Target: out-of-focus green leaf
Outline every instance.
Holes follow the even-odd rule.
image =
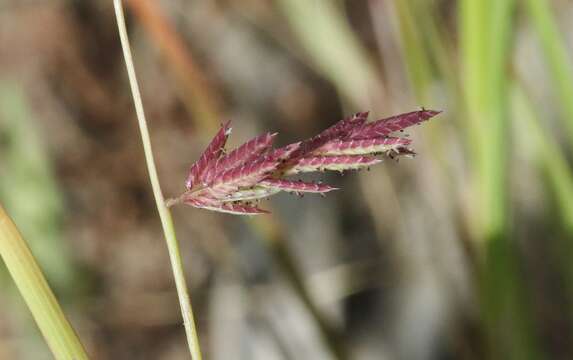
[[[569,142],[573,144],[573,66],[571,57],[566,48],[556,22],[552,14],[549,2],[545,0],[527,0],[526,2],[529,17],[530,17],[537,32],[543,48],[543,54],[552,73],[556,93],[559,98],[559,103],[566,118],[565,124],[569,137]]]
[[[573,254],[573,172],[558,144],[550,136],[547,130],[541,125],[539,117],[523,88],[515,87],[512,95],[515,114],[515,118],[519,120],[518,126],[525,129],[520,133],[528,145],[528,150],[533,156],[540,169],[545,175],[555,203],[558,209],[557,214],[567,238],[562,241],[551,245],[555,247],[556,257],[566,276],[566,283],[570,298],[573,298],[573,266],[570,261]],[[573,313],[568,316],[573,320]]]
[[[493,238],[506,232],[507,217],[506,157],[507,151],[507,105],[506,86],[511,34],[512,15],[515,4],[513,0],[488,1],[474,0],[466,0],[461,2],[460,10],[462,78],[469,126],[467,135],[471,143],[475,169],[475,195],[472,206],[476,211],[477,218],[474,231],[479,239]]]
[[[19,87],[8,83],[0,83],[0,170],[0,198],[7,209],[12,215],[45,271],[48,278],[57,291],[67,292],[73,284],[74,273],[67,248],[63,242],[62,226],[63,214],[61,194],[54,179],[49,158],[39,136],[39,130],[30,113],[29,107]]]
[[[370,97],[378,92],[377,88],[380,77],[378,72],[369,58],[365,50],[360,44],[345,18],[342,11],[335,1],[327,0],[277,0],[277,3],[287,18],[288,22],[315,66],[326,78],[333,82],[343,98],[356,106],[363,108],[368,105]]]
[[[522,134],[528,138],[527,144],[531,144],[529,150],[536,158],[537,162],[546,174],[551,187],[554,192],[556,203],[559,207],[558,214],[567,232],[573,237],[573,173],[570,166],[565,158],[564,154],[555,141],[541,125],[538,117],[531,103],[523,89],[516,87],[513,91],[512,97],[517,119],[519,120],[519,126],[526,129]]]
[[[536,359],[538,352],[529,310],[530,305],[525,294],[524,282],[518,271],[519,261],[511,235],[509,214],[508,158],[509,130],[508,126],[509,110],[508,90],[510,54],[513,35],[512,31],[516,4],[515,0],[463,0],[460,5],[461,77],[469,128],[467,134],[471,147],[473,174],[472,184],[473,234],[483,255],[481,272],[482,314],[492,358],[517,359]]]
[[[424,41],[419,31],[420,27],[409,0],[399,1],[394,2],[396,9],[399,22],[399,33],[401,37],[401,41],[402,49],[411,84],[418,99],[426,100],[427,90],[433,76],[433,70]]]

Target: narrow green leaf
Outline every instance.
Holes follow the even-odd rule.
[[[379,74],[353,32],[336,2],[329,0],[276,0],[295,34],[314,65],[323,76],[333,82],[343,98],[356,106],[364,108],[372,94],[377,92],[378,83],[380,78]]]
[[[39,328],[55,358],[59,360],[78,360],[89,359],[72,327],[66,318],[28,246],[20,234],[15,225],[0,205],[0,254],[34,318]]]
[[[559,98],[559,103],[566,119],[565,126],[568,133],[569,142],[573,144],[573,64],[571,58],[552,13],[549,2],[545,0],[526,0],[526,5],[530,19],[531,19],[540,39],[546,61],[552,74],[556,93]]]

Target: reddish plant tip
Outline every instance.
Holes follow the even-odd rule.
[[[441,112],[438,111],[422,109],[422,110],[410,112],[378,120],[353,128],[348,137],[351,139],[368,139],[388,136],[393,133],[401,131],[407,128],[421,123],[428,120]]]
[[[278,133],[268,133],[255,137],[230,152],[225,152],[225,144],[231,132],[230,122],[224,123],[197,161],[191,167],[185,184],[187,191],[175,199],[170,199],[165,203],[169,206],[182,203],[198,208],[239,215],[256,215],[268,213],[250,202],[269,197],[280,192],[289,192],[298,194],[313,193],[323,195],[327,192],[338,189],[325,184],[296,181],[284,177],[293,174],[322,171],[337,171],[342,173],[348,170],[367,169],[383,161],[378,157],[389,157],[393,159],[403,156],[412,156],[416,153],[407,146],[411,144],[412,140],[395,135],[407,128],[421,123],[441,113],[441,111],[423,109],[366,123],[369,112],[359,112],[340,121],[310,139],[273,149],[272,142]]]
[[[420,112],[420,116],[424,117],[426,120],[438,115],[442,113],[444,111],[440,111],[423,109]]]
[[[204,176],[208,167],[216,161],[224,152],[224,147],[231,132],[230,120],[224,124],[211,141],[197,162],[194,163],[190,169],[189,174],[185,183],[188,190],[192,189],[194,185],[204,180]]]

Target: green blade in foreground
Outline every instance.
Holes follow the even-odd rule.
[[[80,360],[89,359],[75,332],[65,316],[27,244],[20,234],[16,226],[0,205],[0,254],[34,318],[51,351],[57,360]]]

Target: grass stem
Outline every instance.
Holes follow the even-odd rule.
[[[150,138],[138,84],[136,76],[125,23],[122,4],[121,0],[114,0],[114,6],[122,47],[138,121],[148,171],[157,207],[165,237],[175,281],[185,329],[190,352],[193,360],[201,360],[202,358],[191,304],[188,292],[178,244],[170,212],[166,205],[161,189],[155,165]]]

